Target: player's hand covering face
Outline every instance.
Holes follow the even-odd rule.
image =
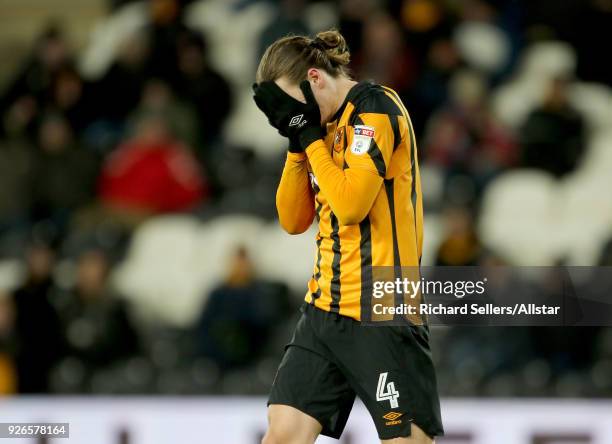
[[[325,133],[320,123],[321,118],[319,107],[315,99],[308,81],[301,82],[300,86],[307,103],[300,102],[286,93],[273,81],[267,81],[259,84],[253,84],[254,100],[258,107],[266,116],[273,127],[277,129],[280,134],[290,139],[289,152],[302,152],[313,142],[324,137]]]

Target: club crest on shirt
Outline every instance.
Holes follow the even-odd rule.
[[[362,125],[356,125],[354,128],[354,133],[352,143],[350,149],[353,154],[360,155],[365,153],[369,151],[371,144],[375,134],[375,131],[373,127]]]
[[[341,127],[336,130],[333,143],[333,147],[334,151],[339,152],[344,148],[343,144],[345,137],[345,127]]]

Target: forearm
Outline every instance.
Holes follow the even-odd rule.
[[[276,199],[276,205],[280,223],[284,230],[291,234],[298,234],[307,230],[310,226],[314,217],[314,199],[309,181],[306,156],[302,153],[288,153],[279,186],[277,190]]]
[[[325,143],[321,140],[311,144],[306,151],[312,169],[316,178],[319,187],[328,201],[332,210],[342,225],[351,225],[360,223],[368,214],[381,187],[382,183],[381,177],[369,171],[361,169],[343,169],[335,164]]]

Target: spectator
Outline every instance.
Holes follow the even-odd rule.
[[[578,63],[577,70],[579,77],[585,81],[603,83],[612,87],[612,61],[606,57],[601,57],[601,51],[595,42],[603,42],[612,40],[612,6],[611,0],[595,0],[597,1],[579,2],[580,11],[577,19],[571,20],[569,29],[572,35],[571,40],[575,42]]]
[[[262,56],[266,48],[279,38],[292,34],[299,35],[305,35],[309,34],[309,30],[304,20],[305,0],[281,0],[277,9],[274,17],[266,27],[262,31],[259,37],[259,44],[258,59]]]
[[[150,0],[148,3],[151,22],[146,31],[150,44],[150,55],[148,63],[147,71],[150,75],[161,78],[166,81],[171,81],[176,72],[177,60],[176,43],[180,35],[188,31],[182,20],[183,6],[179,0]]]
[[[48,103],[54,110],[64,115],[70,125],[77,135],[80,135],[92,121],[97,111],[89,100],[87,88],[79,73],[72,67],[68,66],[61,69],[57,72],[51,86],[50,96]]]
[[[10,296],[0,290],[0,395],[8,395],[16,392],[17,378],[13,356],[15,347],[14,338],[15,311]]]
[[[24,229],[28,224],[31,197],[29,183],[33,166],[33,150],[28,141],[23,135],[0,140],[0,235],[6,230],[13,230],[18,231]]]
[[[282,321],[287,310],[287,288],[283,285],[256,279],[253,263],[244,248],[239,248],[232,259],[226,281],[211,293],[196,326],[201,353],[215,360],[221,368],[235,367],[251,363],[262,355],[262,350],[275,326]]]
[[[187,147],[171,136],[165,120],[155,114],[143,115],[137,124],[134,137],[126,141],[113,152],[105,162],[99,182],[99,192],[102,202],[110,208],[125,213],[138,213],[149,214],[190,210],[208,196],[207,185],[197,162]]]
[[[436,257],[436,265],[443,266],[470,266],[477,265],[482,253],[482,247],[474,226],[473,217],[468,208],[455,206],[447,208],[444,215],[445,216],[446,234],[441,244],[438,249]]]
[[[452,41],[447,38],[441,38],[432,42],[425,55],[425,64],[421,71],[411,94],[410,107],[411,119],[415,128],[415,134],[423,134],[425,123],[434,111],[447,103],[449,92],[448,86],[452,77],[461,65],[461,60],[458,52]]]
[[[63,116],[55,114],[48,114],[43,117],[38,134],[38,148],[32,173],[33,213],[34,220],[50,219],[60,228],[65,227],[72,212],[78,208],[90,202],[93,196],[94,181],[97,173],[97,160],[93,154],[80,148],[75,141],[70,126]]]
[[[0,99],[0,115],[4,116],[7,111],[18,101],[27,99],[31,108],[29,112],[37,113],[44,107],[46,99],[49,97],[56,74],[63,68],[70,64],[71,54],[63,35],[57,26],[50,25],[41,35],[35,44],[35,48],[24,64],[18,71],[14,81],[10,84]]]
[[[580,323],[583,303],[575,297],[577,284],[565,266],[561,265],[547,269],[542,272],[540,277],[534,284],[537,294],[543,296],[540,300],[558,301],[563,299],[564,320],[571,325],[572,320],[577,321],[576,328],[558,327],[530,327],[531,343],[537,355],[546,359],[555,375],[560,376],[567,372],[586,370],[594,363],[597,356],[597,338],[602,331],[602,327],[585,325]],[[585,305],[588,306],[588,296]]]
[[[445,169],[447,177],[447,192],[459,194],[459,187],[453,187],[453,180],[458,177],[466,179],[464,196],[454,198],[466,202],[478,197],[488,182],[499,173],[515,163],[516,145],[511,134],[494,119],[486,101],[486,87],[485,80],[475,73],[464,71],[454,75],[451,87],[449,103],[433,115],[429,122],[426,134],[424,151],[428,161],[438,165]]]
[[[14,292],[13,298],[16,311],[16,330],[17,344],[16,363],[18,379],[18,393],[47,393],[49,389],[48,375],[61,357],[63,352],[62,336],[59,318],[51,300],[53,283],[51,276],[55,259],[55,253],[51,247],[44,242],[36,241],[29,246],[26,257],[27,273],[24,284]]]
[[[127,117],[137,108],[147,76],[147,62],[149,54],[149,45],[144,32],[135,32],[123,40],[120,46],[115,60],[101,78],[90,85],[89,92],[90,99],[96,108],[92,123],[84,135],[84,142],[87,147],[101,153],[105,154],[115,148],[125,134]]]
[[[197,127],[199,128],[196,146],[204,148],[213,146],[220,136],[223,124],[228,117],[231,110],[232,100],[230,85],[209,63],[207,58],[205,41],[201,35],[190,33],[183,35],[178,42],[178,75],[174,82],[174,88],[178,95],[183,101],[192,103],[197,113]]]
[[[568,101],[568,88],[569,84],[567,79],[557,78],[552,82],[546,95],[542,106],[530,113],[520,133],[522,141],[522,166],[542,169],[558,177],[562,176],[574,170],[578,164],[584,150],[585,140],[583,119],[577,111],[572,108]]]
[[[85,251],[78,257],[74,288],[56,294],[60,314],[64,340],[67,346],[67,357],[78,360],[83,366],[88,374],[98,369],[106,368],[124,359],[138,354],[140,350],[138,335],[130,320],[126,306],[109,285],[108,277],[110,266],[107,256],[101,249],[92,248]]]
[[[345,38],[351,53],[355,56],[361,52],[364,42],[364,28],[366,20],[372,15],[376,14],[379,9],[376,0],[340,0],[339,5],[339,25],[341,33]]]
[[[122,126],[123,122],[138,105],[146,79],[146,65],[150,50],[150,46],[144,33],[134,33],[126,38],[121,45],[116,59],[101,79],[93,85],[99,118],[110,121],[112,124]]]
[[[391,14],[398,17],[400,22],[407,33],[407,39],[410,44],[421,57],[425,55],[431,43],[444,35],[448,35],[448,31],[450,18],[448,16],[451,11],[444,8],[442,4],[436,0],[401,0],[391,3],[396,5],[394,9],[392,6]]]
[[[404,94],[415,80],[416,70],[415,62],[404,42],[401,29],[395,20],[385,13],[378,13],[371,16],[364,22],[363,35],[363,50],[356,55],[352,64],[360,79],[373,79],[378,83],[388,86],[396,90],[400,95]]]
[[[11,104],[3,115],[3,123],[1,135],[8,139],[20,139],[28,142],[33,140],[32,134],[36,134],[36,123],[39,111],[39,106],[37,102],[32,96],[25,95],[20,97]]]
[[[142,116],[153,114],[161,117],[168,123],[171,134],[189,146],[193,148],[197,140],[197,123],[195,113],[191,106],[175,98],[173,92],[168,84],[161,80],[157,79],[151,79],[145,84],[140,102],[137,108],[130,114],[129,123],[133,125],[140,120]]]

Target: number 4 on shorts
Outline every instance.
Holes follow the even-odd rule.
[[[390,408],[397,408],[398,404],[399,392],[395,390],[394,382],[387,382],[388,372],[380,373],[377,386],[376,397],[376,401],[384,401],[388,400],[390,403]]]

